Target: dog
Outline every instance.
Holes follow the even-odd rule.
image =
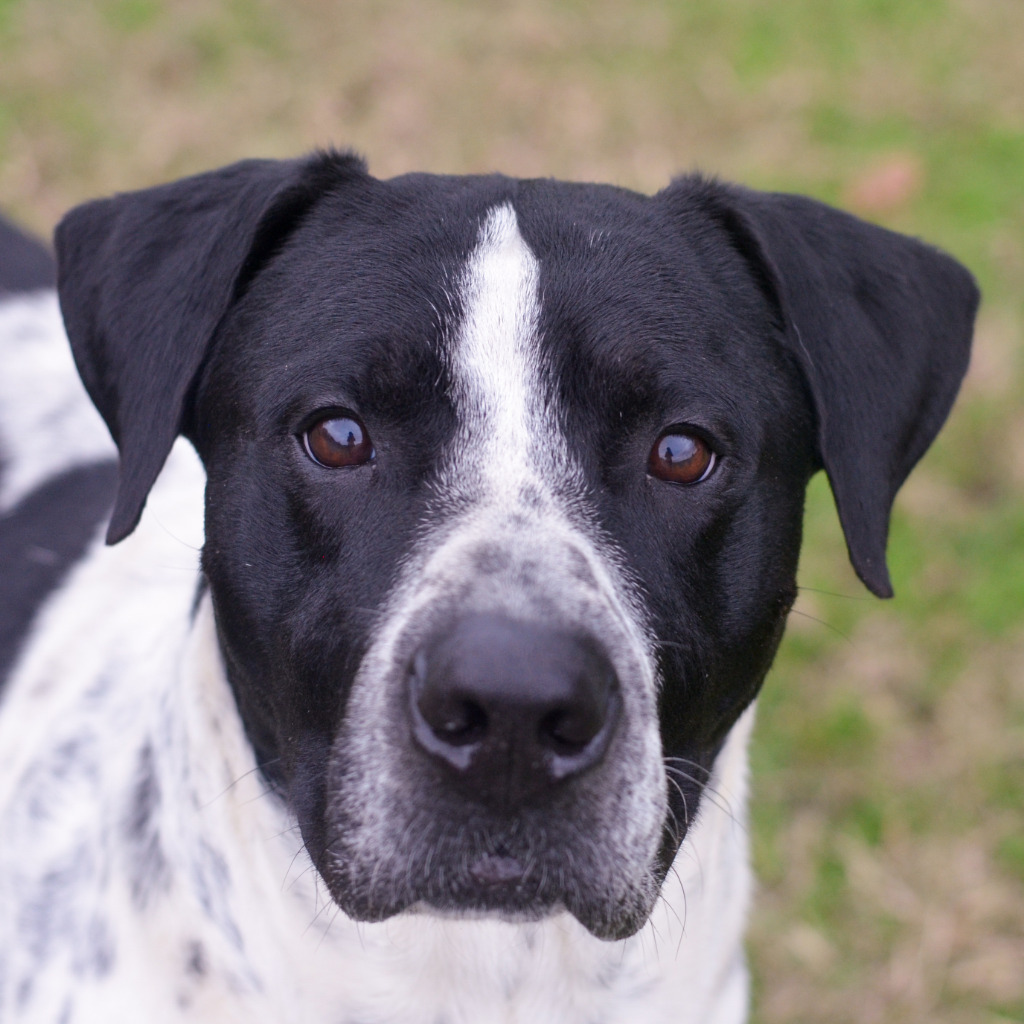
[[[813,201],[688,175],[652,197],[609,186],[489,176],[373,178],[358,157],[329,150],[294,161],[253,161],[72,209],[56,230],[56,272],[43,248],[7,227],[0,236],[0,510],[0,670],[0,1020],[60,1024],[132,1020],[360,1024],[736,1024],[747,1017],[748,985],[741,937],[751,889],[745,828],[746,751],[757,696],[794,600],[805,485],[821,468],[828,474],[854,570],[876,596],[892,594],[884,556],[893,497],[946,418],[966,368],[978,293],[969,272],[940,251]]]

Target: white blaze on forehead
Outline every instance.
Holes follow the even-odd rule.
[[[514,208],[506,204],[491,210],[482,226],[479,242],[470,257],[461,286],[463,322],[452,357],[456,404],[464,425],[455,456],[461,471],[471,467],[474,483],[484,482],[502,490],[536,476],[536,460],[561,448],[551,414],[546,412],[545,392],[539,362],[539,263],[520,233]]]
[[[541,343],[540,263],[520,232],[514,207],[505,203],[488,211],[459,283],[462,317],[449,357],[454,402],[460,425],[437,484],[443,498],[468,499],[436,535],[419,570],[410,577],[412,598],[408,606],[410,619],[448,592],[460,591],[466,608],[497,610],[527,620],[547,613],[545,609],[556,606],[568,625],[591,630],[599,620],[610,653],[624,662],[645,663],[646,646],[639,608],[634,606],[612,546],[603,539],[586,499],[587,484],[563,431],[553,379],[545,373]],[[506,571],[481,575],[472,556],[482,549],[504,553]],[[525,586],[516,571],[526,565],[539,569]],[[643,664],[633,670],[648,679],[650,665]]]

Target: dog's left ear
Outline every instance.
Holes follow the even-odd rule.
[[[885,558],[890,512],[897,491],[936,435],[951,407],[966,369],[979,293],[971,274],[949,256],[919,241],[864,222],[814,200],[791,195],[763,193],[716,183],[699,183],[697,200],[721,225],[778,311],[791,351],[803,371],[815,409],[819,455],[832,488],[852,563],[861,580],[879,597],[893,596]]]
[[[323,192],[348,177],[366,174],[359,159],[325,152],[300,161],[252,160],[162,186],[91,202],[73,209],[58,225],[55,238],[58,261],[58,290],[65,323],[79,372],[119,449],[120,471],[117,497],[107,536],[108,543],[116,543],[134,530],[150,490],[177,435],[187,422],[191,388],[219,323],[243,287]]]

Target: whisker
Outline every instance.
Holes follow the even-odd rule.
[[[280,762],[280,756],[256,765],[240,775],[207,803],[203,805],[201,809],[205,810],[211,806],[229,792],[242,781],[254,773],[268,766]]]
[[[655,960],[660,959],[659,945],[658,945],[660,934],[656,925],[652,919],[648,919],[648,925],[654,947]]]
[[[303,933],[304,936],[312,930],[323,913],[328,910],[331,904],[325,901],[316,911]],[[317,902],[319,902],[319,898],[318,896]]]
[[[307,852],[304,844],[301,844],[299,848],[291,859],[285,873],[282,883],[282,891],[291,891],[297,883],[311,871],[316,870],[311,859],[308,865],[288,884],[288,878],[296,861],[302,853]]]
[[[866,595],[841,593],[822,589],[798,585],[798,591],[813,593],[854,601],[870,602],[872,598]]]
[[[712,802],[736,824],[746,831],[746,826],[738,819],[727,798],[707,782],[703,783],[675,765],[665,764],[666,775],[671,779],[673,775],[702,789],[703,793],[708,795]]]
[[[672,807],[670,805],[668,810],[673,836],[677,849],[681,844],[685,836],[686,828],[681,825]]]
[[[154,517],[156,522],[163,534],[182,546],[184,548],[197,554],[201,553],[202,549],[201,545],[198,546],[187,541],[175,530],[168,525],[160,515]],[[194,572],[196,567],[192,567]]]
[[[678,780],[673,776],[672,772],[678,769],[672,769],[667,766],[666,776],[668,780],[675,788],[683,802],[684,825],[688,830],[690,823],[687,798],[684,791]]]
[[[688,900],[685,888],[681,878],[674,864],[669,868],[675,876],[679,886],[679,890],[683,900],[683,917],[680,921],[679,915],[674,906],[666,900],[666,902],[680,923],[680,934],[676,949],[675,957],[678,959],[681,948],[682,942],[685,936],[686,925],[686,921],[688,917]]]
[[[297,831],[301,828],[298,824],[294,824],[266,838],[264,841],[269,842],[275,840],[293,832]]]
[[[678,756],[674,756],[666,755],[661,759],[666,763],[677,763],[686,767],[691,768],[703,773],[709,779],[713,773],[712,770],[690,759]]]
[[[685,890],[680,876],[673,864],[669,869],[677,880],[683,900],[683,917],[680,917],[679,913],[674,905],[664,894],[664,889],[659,894],[659,900],[672,915],[679,926],[679,937],[675,954],[677,960],[685,933],[687,910],[687,900]]]
[[[797,615],[824,626],[831,631],[847,642],[852,643],[851,637],[835,626],[825,620],[810,614],[794,607],[790,612],[791,615]]]
[[[698,872],[701,888],[704,889],[705,883],[703,865],[699,852],[691,843],[682,848],[682,852],[691,859],[696,866]]]
[[[341,908],[335,904],[334,907],[334,912],[323,929],[319,940],[316,947],[316,951],[318,952],[326,939],[330,930],[333,926],[341,912]]]

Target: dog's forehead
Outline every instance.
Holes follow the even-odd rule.
[[[498,178],[436,178],[418,175],[392,182],[375,182],[368,194],[327,196],[253,285],[253,302],[247,296],[242,345],[231,344],[231,362],[244,364],[244,380],[262,379],[280,396],[289,382],[313,389],[330,378],[352,402],[409,411],[451,389],[450,374],[474,304],[496,319],[501,302],[533,302],[531,329],[547,375],[575,380],[592,373],[601,376],[601,395],[614,399],[617,391],[639,391],[637,402],[651,407],[658,387],[700,391],[709,382],[703,366],[729,367],[729,387],[741,390],[752,363],[766,355],[745,345],[761,296],[750,276],[735,272],[741,261],[707,224],[697,233],[675,223],[660,200],[610,187]],[[733,272],[727,283],[719,265],[730,260]],[[495,248],[495,225],[500,225],[503,244]],[[490,272],[478,275],[484,255]]]

